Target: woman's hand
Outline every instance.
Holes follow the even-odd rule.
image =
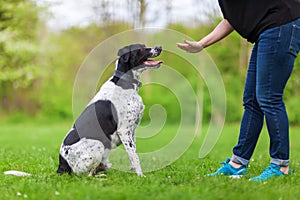
[[[186,51],[190,53],[195,53],[199,52],[205,48],[219,41],[231,33],[234,29],[226,19],[223,19],[216,27],[214,30],[198,42],[191,42],[193,41],[184,40],[184,43],[177,43],[176,45],[181,49]]]
[[[178,48],[179,47],[181,49],[187,51],[185,52],[193,53],[197,53],[201,51],[202,49],[203,51],[203,46],[199,43],[201,42],[194,42],[186,40],[184,40],[184,43],[178,43],[176,44]]]

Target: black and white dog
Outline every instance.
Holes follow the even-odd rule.
[[[109,153],[111,149],[123,144],[129,157],[131,167],[139,176],[143,176],[138,156],[136,152],[135,130],[143,114],[144,106],[141,98],[138,94],[138,90],[141,85],[139,81],[142,72],[149,68],[158,68],[163,61],[155,61],[149,59],[159,56],[163,47],[157,46],[149,48],[142,44],[133,44],[120,49],[118,53],[119,58],[116,64],[116,69],[113,76],[104,84],[79,117],[75,122],[73,126],[63,141],[60,149],[59,164],[57,171],[58,174],[75,172],[77,175],[84,174],[93,175],[101,171],[109,169],[112,165],[108,159]]]

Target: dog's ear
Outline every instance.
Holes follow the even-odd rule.
[[[123,57],[125,63],[129,61],[130,55],[130,50],[131,52],[130,46],[125,46],[127,47],[124,47],[118,51],[118,55],[119,57]]]

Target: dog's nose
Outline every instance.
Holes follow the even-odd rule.
[[[162,49],[162,47],[160,46],[156,46],[152,49],[154,49],[155,54],[159,55],[161,53]]]
[[[154,49],[155,51],[160,53],[162,50],[162,46],[155,46]]]

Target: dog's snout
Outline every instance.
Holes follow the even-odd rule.
[[[151,50],[152,56],[150,57],[155,57],[159,55],[160,55],[160,54],[162,51],[162,47],[160,46],[154,46],[154,48],[153,46]]]
[[[152,46],[154,47],[147,48],[147,56],[148,58],[152,58],[156,57],[160,55],[162,51],[162,46]]]
[[[155,46],[154,49],[156,52],[161,52],[162,50],[162,46]]]

